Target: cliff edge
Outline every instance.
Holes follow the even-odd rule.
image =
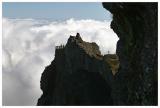
[[[41,88],[43,92],[43,93],[39,100],[37,105],[113,105],[112,94],[111,92],[112,86],[113,75],[112,70],[113,67],[108,63],[108,59],[105,54],[105,56],[101,55],[101,53],[97,44],[93,42],[91,43],[83,41],[79,33],[78,32],[76,36],[70,36],[65,46],[61,45],[62,46],[57,46],[55,52],[55,58],[49,66],[47,66],[42,74],[41,81]],[[117,60],[117,58],[111,58]]]

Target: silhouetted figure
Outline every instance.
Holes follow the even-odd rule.
[[[81,42],[82,40],[82,38],[81,38],[79,33],[76,34],[76,39],[80,40]]]

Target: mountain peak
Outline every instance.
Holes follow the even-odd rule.
[[[98,45],[94,42],[87,42],[83,41],[79,33],[77,33],[76,36],[70,36],[65,46],[62,45],[57,47],[55,54],[55,58],[50,65],[46,68],[42,74],[41,81],[41,88],[43,92],[43,95],[39,98],[38,103],[38,105],[92,105],[102,105],[100,104],[108,105],[112,105],[113,103],[111,95],[111,88],[110,83],[108,80],[113,78],[112,70],[111,68],[116,66],[108,66],[114,61],[109,59],[104,59],[108,57],[105,57],[100,53]],[[88,100],[85,100],[87,96]],[[110,60],[109,64],[108,62]]]
[[[87,42],[83,41],[79,33],[77,33],[76,36],[70,36],[66,45],[67,47],[71,47],[73,51],[73,48],[77,48],[73,46],[78,46],[79,48],[83,50],[90,56],[95,57],[96,57],[100,56],[98,57],[102,56],[100,50],[99,51],[99,46],[94,42],[89,43],[91,42]]]

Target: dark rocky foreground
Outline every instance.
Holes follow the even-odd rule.
[[[158,3],[103,3],[103,7],[110,11],[113,15],[113,20],[111,24],[111,27],[118,36],[120,38],[117,44],[117,50],[116,52],[119,57],[120,61],[120,67],[116,76],[115,77],[115,82],[113,91],[114,97],[113,95],[114,104],[117,105],[157,105],[158,103],[158,66],[158,30]]]
[[[76,37],[70,36],[66,45],[67,46],[60,46],[56,48],[55,58],[49,66],[47,66],[42,74],[41,81],[41,88],[43,92],[42,96],[39,99],[37,105],[157,105],[158,103],[158,56],[158,18],[157,13],[158,15],[157,3],[103,3],[103,7],[110,11],[113,15],[113,20],[111,24],[111,28],[116,32],[120,39],[117,44],[117,50],[116,52],[118,56],[114,55],[101,55],[99,48],[96,43],[92,43],[84,42],[78,33]],[[116,66],[113,65],[112,59],[116,60]]]

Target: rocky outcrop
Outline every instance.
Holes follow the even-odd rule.
[[[43,93],[39,100],[38,101],[38,105],[113,105],[112,94],[113,76],[112,72],[112,68],[113,68],[108,62],[110,59],[107,58],[111,56],[104,55],[106,56],[101,55],[99,48],[97,44],[93,42],[93,43],[86,42],[82,40],[79,33],[77,33],[76,37],[74,36],[70,36],[66,45],[64,46],[57,46],[56,49],[55,54],[55,58],[49,66],[45,68],[44,72],[42,73],[41,82],[41,88],[43,92]],[[112,55],[112,59],[117,60],[118,60],[117,56]]]
[[[84,42],[78,33],[76,37],[70,36],[66,45],[57,47],[55,53],[55,58],[49,66],[47,66],[42,74],[41,81],[41,88],[43,93],[38,101],[38,105],[157,105],[158,103],[158,48],[158,18],[157,14],[158,10],[158,3],[103,3],[103,7],[110,11],[113,15],[113,20],[111,24],[111,27],[118,36],[119,40],[117,44],[117,48],[116,55],[101,55],[99,48],[96,43],[92,43]]]
[[[103,7],[110,11],[113,15],[113,20],[111,24],[111,27],[118,36],[119,40],[117,44],[117,50],[116,52],[119,57],[120,61],[120,67],[117,74],[116,75],[114,80],[113,93],[113,101],[115,105],[157,105],[158,103],[158,66],[157,68],[158,60],[158,56],[157,58],[158,50],[157,51],[158,43],[158,15],[157,17],[158,11],[158,3],[103,3]]]

